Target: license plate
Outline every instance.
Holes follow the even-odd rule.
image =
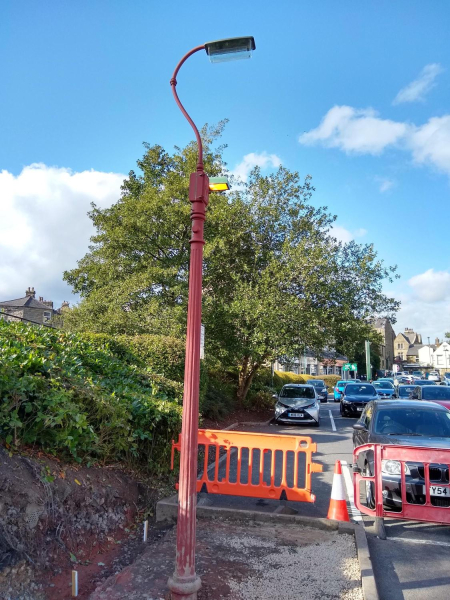
[[[430,496],[439,496],[443,497],[450,498],[450,488],[441,486],[430,486],[429,491],[430,489]],[[426,493],[425,486],[423,486],[423,491],[424,495]]]
[[[288,413],[288,417],[293,418],[302,418],[304,417],[304,413]]]
[[[357,411],[360,412],[362,412],[363,408],[361,407],[357,407]]]

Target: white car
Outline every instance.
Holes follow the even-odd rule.
[[[428,379],[430,381],[440,382],[440,376],[438,372],[436,371],[431,371],[429,374]]]

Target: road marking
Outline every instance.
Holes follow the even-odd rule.
[[[393,541],[406,542],[417,544],[428,545],[434,545],[439,546],[450,547],[450,543],[448,542],[442,542],[430,540],[424,540],[407,538],[393,537],[389,537],[388,535],[387,540]]]
[[[336,427],[335,422],[333,417],[332,412],[333,411],[329,410],[329,414],[331,422],[332,430],[335,431],[336,431]]]
[[[344,460],[341,460],[341,465],[343,468],[343,472],[347,493],[349,499],[351,516],[353,520],[359,522],[363,520],[361,513],[356,507],[354,503],[354,491],[348,463]]]

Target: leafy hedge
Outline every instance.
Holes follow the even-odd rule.
[[[333,388],[336,384],[341,378],[337,375],[331,375],[313,376],[306,374],[297,374],[289,372],[274,371],[274,386],[278,391],[281,390],[282,386],[289,383],[299,383],[297,384],[305,383],[311,379],[316,379],[323,380],[327,386],[329,392],[331,392]]]
[[[66,333],[48,328],[0,321],[0,435],[9,445],[38,445],[48,452],[70,454],[76,460],[136,460],[147,468],[156,469],[162,456],[167,454],[171,440],[181,428],[181,384],[167,379],[161,375],[154,375],[142,366],[137,365],[131,348],[121,340],[102,335]]]

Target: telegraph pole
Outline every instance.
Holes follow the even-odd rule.
[[[370,341],[366,340],[365,343],[366,363],[366,373],[367,381],[370,381],[372,378],[371,359],[370,352]]]

